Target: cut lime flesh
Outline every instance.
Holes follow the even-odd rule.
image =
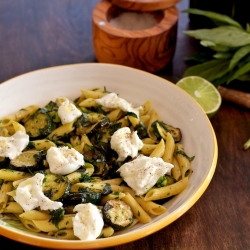
[[[176,85],[184,90],[196,100],[200,105],[209,118],[210,118],[219,110],[221,103],[221,96],[219,92],[215,86],[211,83],[205,79],[197,76],[189,76],[183,78],[176,83]]]

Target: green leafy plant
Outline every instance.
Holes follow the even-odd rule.
[[[196,75],[204,78],[217,86],[224,84],[228,84],[234,80],[246,81],[250,81],[250,26],[248,23],[245,29],[241,26],[242,25],[230,17],[210,11],[205,11],[203,10],[191,8],[183,11],[190,14],[201,15],[211,19],[215,23],[215,28],[182,31],[187,35],[199,40],[201,45],[204,50],[192,55],[185,60],[195,62],[195,65],[190,66],[184,73],[183,77]]]

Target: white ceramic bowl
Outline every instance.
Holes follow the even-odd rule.
[[[191,163],[193,171],[187,187],[184,191],[164,204],[167,209],[166,213],[156,217],[149,224],[138,224],[134,227],[118,235],[107,238],[99,239],[91,241],[70,240],[59,240],[32,233],[24,229],[18,224],[14,225],[10,222],[0,217],[0,230],[2,235],[14,240],[24,243],[45,248],[64,249],[89,249],[109,247],[133,241],[147,236],[161,229],[176,220],[195,204],[207,188],[213,176],[216,166],[218,155],[218,151],[216,137],[210,122],[200,106],[185,92],[170,82],[147,72],[142,71],[123,66],[97,63],[88,63],[84,64],[67,65],[39,70],[16,77],[0,84],[0,118],[13,113],[23,107],[33,104],[44,105],[50,100],[55,100],[56,97],[63,96],[74,99],[80,95],[80,88],[105,87],[110,91],[117,93],[123,98],[137,106],[142,104],[151,98],[153,106],[158,112],[161,119],[165,122],[181,129],[183,137],[181,141],[188,155],[196,157]]]

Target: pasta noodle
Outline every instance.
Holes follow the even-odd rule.
[[[33,114],[39,109],[39,106],[35,105],[31,105],[24,108],[9,116],[7,116],[1,119],[0,122],[0,127],[6,127],[12,124],[13,121],[20,122],[18,121],[23,121],[25,120]]]
[[[185,178],[175,183],[164,187],[152,189],[148,191],[144,198],[145,201],[159,200],[163,199],[176,195],[180,193],[186,188],[188,181],[188,177],[185,177]]]
[[[138,203],[129,192],[125,192],[126,195],[121,199],[126,202],[131,208],[135,217],[136,218],[142,223],[149,223],[152,219],[147,213]]]
[[[163,156],[165,149],[165,144],[163,139],[161,139],[161,140],[155,148],[150,155],[150,157],[157,157],[161,158]]]
[[[48,236],[50,236],[54,237],[58,239],[69,240],[77,240],[77,238],[74,234],[74,233],[73,229],[63,229],[56,231],[52,231],[48,232]]]
[[[191,173],[191,165],[189,160],[186,156],[179,152],[183,152],[185,153],[183,146],[181,143],[176,143],[175,148],[176,154],[176,158],[180,167],[182,175],[182,178],[184,178],[190,175]]]
[[[57,231],[59,227],[59,229],[71,229],[73,228],[73,224],[72,217],[74,217],[74,213],[73,215],[65,215],[63,219],[58,223],[58,228],[49,220],[32,220],[36,228],[43,232],[48,232]]]
[[[165,146],[165,150],[162,157],[165,162],[173,163],[172,162],[172,161],[174,153],[175,148],[175,144],[174,140],[172,136],[168,131],[167,133]]]
[[[12,191],[12,182],[8,181],[4,181],[2,185],[0,191],[0,214],[2,210],[6,208],[7,203],[9,199],[9,196],[7,194],[11,189]]]

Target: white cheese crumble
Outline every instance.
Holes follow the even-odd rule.
[[[78,237],[79,239],[84,240],[93,240],[97,238],[100,234],[103,228],[104,224],[103,218],[100,210],[94,205],[90,203],[86,203],[88,204],[80,204],[75,206],[73,212],[77,212],[73,219],[72,217],[73,223],[73,227],[74,235]]]
[[[97,103],[107,108],[119,108],[124,111],[127,112],[132,112],[136,114],[139,119],[139,110],[143,108],[141,107],[135,108],[129,103],[124,99],[119,97],[118,96],[116,93],[109,93],[107,94],[101,98],[95,100]]]
[[[78,151],[73,148],[69,148],[65,146],[63,147],[50,147],[47,152],[46,159],[49,165],[50,171],[55,174],[65,175],[73,172],[79,168],[83,165],[84,165],[84,156],[78,152]]]
[[[58,114],[61,120],[62,124],[65,124],[71,122],[76,118],[80,117],[82,113],[74,104],[69,101],[69,99],[65,98],[62,99],[64,100],[61,104],[58,109]]]
[[[0,157],[7,157],[11,159],[13,159],[19,155],[20,155],[23,149],[28,145],[29,141],[29,136],[23,132],[21,131],[17,131],[16,133],[9,137],[4,137],[0,136]]]
[[[148,157],[143,155],[139,155],[135,160],[128,162],[124,164],[117,170],[126,183],[135,191],[136,195],[143,195],[151,188],[155,185],[159,178],[165,174],[170,172],[173,167],[171,163],[164,162],[162,158],[154,157]]]
[[[44,175],[40,173],[37,173],[36,175],[21,182],[18,186],[16,190],[16,195],[13,197],[16,202],[23,208],[25,212],[28,211],[32,210],[38,207],[42,210],[54,210],[60,208],[63,204],[60,202],[53,201],[46,197],[42,191],[42,185],[44,177]]]
[[[111,143],[111,148],[117,152],[118,156],[118,161],[123,161],[125,160],[127,156],[131,156],[133,158],[137,156],[138,154],[138,150],[142,149],[143,145],[143,142],[142,142],[137,134],[137,131],[133,131],[132,134],[128,127],[123,127],[114,132],[115,133],[111,136],[110,145]]]

